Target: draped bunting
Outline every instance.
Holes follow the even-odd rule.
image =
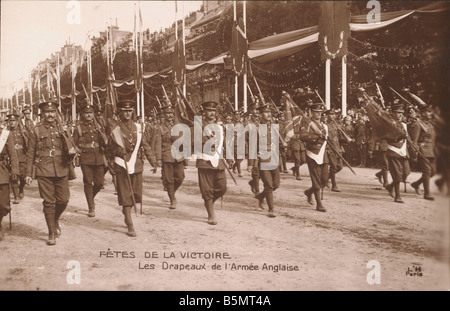
[[[305,49],[318,41],[319,35],[318,26],[312,26],[306,28],[287,32],[270,36],[260,39],[248,44],[248,58],[254,63],[266,63],[295,54]],[[393,12],[386,12],[380,13],[380,23],[367,23],[367,15],[350,16],[350,30],[357,32],[371,31],[383,28],[393,24],[409,16],[414,13],[433,13],[442,11],[448,9],[444,3],[432,3],[416,10],[405,10]],[[186,70],[191,71],[195,70],[205,65],[220,65],[224,64],[224,59],[230,52],[225,52],[206,61],[186,61]],[[148,79],[157,76],[165,78],[172,73],[172,68],[170,67],[158,72],[143,73],[143,78]],[[120,87],[124,85],[134,85],[134,78],[125,81],[121,80],[112,80],[113,87]]]

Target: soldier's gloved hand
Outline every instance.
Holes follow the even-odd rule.
[[[11,181],[15,183],[19,180],[19,176],[16,174],[12,174],[11,177]]]
[[[157,160],[156,162],[156,166],[158,167],[162,167],[162,161],[161,160]]]
[[[31,185],[32,181],[32,178],[30,176],[26,176],[25,179],[25,181],[27,185]]]

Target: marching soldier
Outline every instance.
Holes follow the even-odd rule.
[[[385,139],[379,139],[376,143],[376,145],[375,149],[377,149],[377,159],[380,166],[381,170],[375,174],[379,181],[385,188],[388,184],[389,163],[387,155],[388,145],[387,140]]]
[[[389,137],[387,138],[388,146],[387,154],[389,163],[389,168],[393,181],[392,183],[387,185],[386,188],[391,196],[394,198],[394,202],[399,203],[404,203],[400,195],[400,183],[405,180],[410,173],[409,156],[406,139],[407,137],[407,125],[402,121],[403,119],[404,108],[402,104],[392,104],[391,113],[395,123],[402,133],[399,137],[393,138]]]
[[[102,188],[104,184],[105,166],[105,159],[104,149],[107,143],[107,138],[104,128],[96,121],[94,107],[88,104],[81,109],[81,121],[76,126],[74,132],[74,142],[80,150],[79,161],[83,175],[84,191],[88,206],[88,217],[95,217],[95,197]]]
[[[224,160],[219,158],[218,150],[212,149],[216,147],[213,144],[211,152],[209,154],[205,154],[203,148],[206,142],[212,137],[212,133],[209,135],[202,135],[202,155],[196,159],[196,166],[198,170],[199,186],[208,216],[208,225],[216,225],[217,223],[214,206],[214,202],[225,194],[227,189],[227,181],[225,173],[226,165]],[[203,112],[202,134],[207,125],[215,123],[218,102],[207,101],[202,104]],[[193,142],[195,145],[195,136]]]
[[[234,136],[235,134],[234,145],[234,162],[232,166],[232,170],[235,175],[237,172],[239,177],[243,177],[241,170],[241,164],[243,161],[243,159],[238,158],[238,152],[237,147],[238,143],[237,134],[235,131]],[[235,111],[234,118],[233,122],[235,127],[239,124],[245,125],[241,122],[241,115],[239,111]]]
[[[17,158],[19,162],[19,178],[18,183],[12,181],[11,186],[13,191],[14,199],[13,204],[18,204],[20,199],[24,198],[24,192],[26,172],[26,150],[28,143],[28,135],[22,128],[19,124],[20,120],[18,114],[11,114],[7,116],[8,118],[9,127],[11,140],[12,140]]]
[[[274,146],[274,142],[271,141],[272,136],[271,134],[272,130],[271,126],[272,120],[272,114],[269,104],[264,104],[259,107],[260,117],[260,126],[264,123],[267,127],[265,142],[267,142],[266,151],[271,154],[269,158],[258,157],[258,165],[259,175],[263,183],[264,190],[254,196],[259,202],[259,208],[263,209],[262,205],[265,197],[269,211],[267,216],[272,218],[276,217],[274,208],[273,193],[280,185],[280,180],[279,161],[273,165],[273,168],[265,168],[264,166],[275,160],[279,160],[279,158],[273,159]],[[257,135],[261,135],[260,130]],[[259,154],[262,152],[259,149]]]
[[[116,179],[119,205],[123,207],[122,211],[124,215],[126,225],[128,230],[127,235],[134,238],[136,234],[131,216],[131,210],[133,206],[136,208],[136,203],[142,203],[142,174],[144,165],[142,153],[144,153],[146,157],[154,169],[153,172],[156,172],[156,162],[154,154],[146,139],[143,139],[144,130],[139,123],[135,123],[133,120],[135,102],[131,100],[125,100],[118,103],[118,107],[120,119],[111,133],[109,144],[111,152],[114,157],[114,170],[116,175]]]
[[[152,145],[154,149],[157,163],[158,166],[162,167],[164,174],[162,177],[164,187],[167,191],[170,202],[169,209],[175,209],[177,202],[175,195],[176,191],[182,184],[185,178],[184,167],[184,158],[175,159],[172,154],[172,148],[173,142],[177,140],[180,136],[172,136],[171,131],[174,124],[174,109],[170,106],[166,106],[163,108],[165,121],[156,127],[154,132]]]
[[[316,210],[322,212],[327,212],[322,203],[320,192],[328,182],[329,174],[328,154],[326,151],[326,139],[328,135],[328,126],[320,121],[324,108],[322,103],[316,103],[311,105],[311,111],[312,115],[310,124],[302,124],[300,133],[301,139],[306,145],[306,159],[312,184],[312,187],[304,191],[309,204],[313,205],[312,197],[313,193],[316,200]]]
[[[342,156],[343,151],[340,145],[340,140],[341,140],[339,131],[335,120],[336,112],[332,109],[327,111],[326,116],[327,114],[327,121],[328,133],[329,141],[332,146],[327,146],[328,159],[330,168],[329,169],[329,174],[332,184],[331,191],[337,192],[341,192],[337,185],[336,178],[336,174],[342,170],[343,167],[342,158],[335,154],[335,151],[331,150],[331,147],[338,152]]]
[[[32,132],[35,126],[35,123],[31,117],[31,108],[29,105],[25,105],[22,112],[24,117],[23,121],[26,133],[28,134]],[[22,120],[19,120],[19,122],[22,122]]]
[[[287,173],[288,173],[287,168],[287,151],[288,145],[287,145],[281,141],[280,142],[279,146],[280,150],[280,160],[281,158],[280,165],[280,172]],[[279,126],[279,132],[284,134],[286,125],[285,124],[285,117],[283,113],[282,112],[279,116],[279,122],[278,120]]]
[[[43,210],[49,233],[48,236],[47,245],[56,245],[56,237],[61,236],[61,228],[59,224],[60,217],[66,208],[70,198],[69,183],[69,169],[68,156],[63,135],[67,135],[57,121],[57,115],[58,103],[52,102],[44,102],[39,104],[43,118],[42,123],[34,128],[33,132],[30,137],[27,153],[26,181],[29,186],[34,178],[36,178],[39,186],[40,195],[43,199]]]
[[[418,146],[419,150],[428,161],[428,162],[421,156],[418,157],[419,164],[419,168],[422,173],[421,178],[415,182],[411,183],[411,186],[415,189],[416,193],[420,194],[419,189],[421,183],[423,183],[424,189],[424,199],[429,200],[435,200],[430,194],[430,178],[436,173],[436,155],[435,151],[436,133],[433,125],[430,121],[432,120],[432,108],[428,106],[422,111],[422,120],[418,121],[419,125],[410,135],[413,143]]]
[[[10,203],[10,181],[17,182],[19,175],[19,164],[16,151],[14,147],[14,143],[8,129],[0,127],[0,242],[4,238],[3,234],[2,223],[2,219],[9,214],[11,210]]]

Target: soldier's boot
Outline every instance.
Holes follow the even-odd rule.
[[[260,193],[260,191],[259,178],[255,178],[253,179],[254,181],[254,186],[255,192],[256,194]]]
[[[388,184],[388,171],[386,170],[382,170],[383,183],[383,187],[386,187]]]
[[[237,166],[238,175],[239,177],[243,177],[241,170],[240,164],[240,162]]]
[[[124,219],[128,230],[127,235],[131,237],[136,237],[136,233],[134,227],[131,216],[131,211],[132,207],[130,206],[124,206],[123,208],[123,212],[125,219]]]
[[[114,174],[112,175],[110,176],[112,176],[112,180],[114,187],[114,194],[117,195],[117,186],[116,175]]]
[[[310,188],[306,190],[305,189],[304,193],[307,198],[308,203],[311,205],[315,204],[314,203],[312,199],[313,190],[314,189]]]
[[[383,184],[383,179],[382,181],[383,176],[383,172],[381,171],[380,171],[375,174],[375,175],[381,184]]]
[[[56,204],[55,209],[55,231],[56,237],[59,237],[61,234],[61,228],[59,222],[61,216],[65,210],[67,206],[67,204]]]
[[[389,194],[392,198],[395,198],[394,193],[394,182],[392,182],[392,183],[385,186],[385,187]]]
[[[14,201],[13,199],[13,204],[17,204],[21,203],[19,201],[19,185],[16,183],[11,183],[11,187],[13,191]]]
[[[263,206],[265,195],[265,193],[263,192],[256,194],[255,197],[258,201],[258,207],[263,210],[264,210],[264,206]]]
[[[420,179],[412,183],[411,182],[411,186],[415,189],[415,191],[419,196],[420,194],[420,190],[419,188],[421,183],[424,182],[424,189],[425,187],[425,183],[422,177]]]
[[[302,180],[301,176],[300,175],[300,167],[298,166],[296,166],[295,169],[296,180]]]
[[[286,158],[282,158],[282,172],[284,173],[288,173],[286,161]]]
[[[254,179],[252,179],[247,183],[250,185],[252,193],[256,194],[255,186],[254,183]]]
[[[423,178],[424,192],[424,199],[433,201],[434,199],[435,198],[430,195],[430,178]]]
[[[272,191],[265,193],[266,200],[269,210],[269,211],[267,216],[271,218],[277,217],[276,216],[274,209],[273,194],[273,192]]]
[[[232,171],[235,175],[237,173],[236,170],[237,169],[236,162],[233,164]]]
[[[318,189],[313,191],[316,202],[316,210],[320,212],[326,212],[326,210],[323,205],[322,203],[321,196],[321,189]]]
[[[168,193],[169,198],[170,202],[170,204],[169,208],[172,209],[176,209],[176,206],[177,202],[175,197],[175,193],[174,186],[172,185],[167,187],[168,189],[167,193]]]
[[[48,245],[55,245],[56,243],[56,230],[55,213],[45,213],[45,219],[47,224],[48,230],[48,239],[46,243]]]
[[[404,202],[401,197],[400,192],[400,182],[395,182],[394,185],[394,194],[395,192],[394,202],[399,203],[404,203]]]
[[[0,216],[0,241],[2,241],[4,237],[3,235],[2,220],[4,216]]]
[[[94,193],[94,189],[93,187],[89,185],[85,185],[84,188],[85,195],[88,206],[88,217],[95,217],[95,210]]]
[[[213,199],[208,199],[210,200],[205,200],[205,206],[207,211],[208,217],[208,224],[211,225],[216,225],[217,223],[216,217],[215,216],[215,212]]]
[[[332,185],[331,190],[331,191],[336,192],[341,192],[338,187],[336,181],[336,172],[333,171],[332,173],[330,170],[330,177]]]
[[[24,180],[25,179],[21,179],[19,185],[19,197],[20,199],[24,198],[24,188],[26,184]]]
[[[98,185],[94,184],[93,191],[93,196],[94,200],[96,196],[103,188],[104,190],[104,185]]]

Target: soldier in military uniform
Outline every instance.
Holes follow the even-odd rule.
[[[260,187],[259,180],[260,178],[258,164],[258,160],[256,159],[250,159],[250,157],[247,161],[247,171],[251,173],[251,180],[247,183],[250,185],[252,193],[256,194],[255,195],[260,193]],[[258,100],[256,100],[254,105],[250,108],[252,118],[249,122],[249,124],[254,124],[256,128],[258,128],[260,123],[260,119],[258,110],[259,106],[259,104]]]
[[[35,122],[33,120],[31,116],[31,108],[29,105],[25,105],[22,111],[23,115],[23,124],[26,132],[28,134],[32,132],[35,126]],[[22,120],[19,120],[20,123]]]
[[[406,139],[408,135],[407,132],[407,126],[403,121],[404,108],[402,104],[393,104],[391,108],[391,114],[396,125],[402,134],[397,137],[386,137],[388,144],[387,156],[389,163],[389,168],[393,181],[392,183],[387,185],[386,188],[391,196],[394,198],[394,202],[399,203],[404,203],[400,194],[400,183],[405,180],[410,173],[409,156]]]
[[[429,200],[434,200],[430,193],[430,179],[436,172],[436,152],[435,154],[436,133],[433,124],[431,123],[432,117],[432,107],[426,106],[422,112],[422,120],[417,120],[419,126],[414,128],[415,129],[409,133],[413,144],[416,146],[423,156],[418,156],[418,162],[419,168],[422,173],[422,175],[420,179],[412,183],[411,186],[415,189],[416,193],[420,194],[419,188],[421,183],[423,183],[424,189],[424,199]],[[423,158],[425,157],[428,161],[428,162]]]
[[[260,117],[260,123],[259,128],[263,124],[267,126],[266,137],[266,151],[272,154],[267,158],[258,156],[258,165],[259,175],[263,183],[264,190],[256,195],[255,198],[258,199],[259,204],[259,208],[263,209],[262,202],[266,199],[269,211],[267,216],[272,218],[276,216],[274,208],[273,192],[280,186],[279,156],[273,159],[274,153],[276,150],[274,144],[271,140],[272,136],[272,130],[271,126],[272,122],[272,114],[269,104],[264,104],[259,107]],[[268,164],[278,160],[272,168],[264,167]],[[258,129],[258,136],[264,135]],[[257,153],[260,154],[261,150]]]
[[[224,160],[219,158],[218,150],[203,150],[205,143],[212,138],[212,133],[209,135],[202,135],[202,153],[196,160],[196,166],[198,170],[199,187],[204,201],[208,216],[208,225],[216,225],[217,223],[214,206],[214,202],[225,194],[227,189],[227,181],[225,173],[226,165]],[[202,104],[203,112],[203,116],[202,133],[207,125],[215,123],[218,102],[207,101]],[[193,142],[195,145],[195,136]],[[219,134],[214,137],[218,138]]]
[[[174,109],[170,106],[163,107],[165,122],[157,126],[154,131],[152,144],[156,157],[157,165],[162,167],[164,174],[162,177],[164,187],[167,191],[170,202],[169,209],[175,209],[177,202],[175,195],[176,191],[182,184],[185,178],[184,167],[184,158],[182,157],[177,159],[172,156],[172,146],[175,141],[181,137],[179,136],[172,136],[171,131],[174,124]]]
[[[63,135],[67,135],[60,126],[57,121],[57,115],[58,103],[52,102],[44,102],[39,104],[43,118],[42,123],[34,128],[33,132],[30,137],[27,153],[26,183],[30,185],[34,177],[37,179],[40,195],[43,200],[43,210],[49,233],[47,243],[47,245],[56,245],[56,236],[60,236],[61,230],[59,223],[60,217],[66,208],[70,198],[69,183],[69,167],[67,150]]]
[[[11,135],[8,129],[0,127],[0,241],[4,239],[2,224],[2,219],[9,214],[11,210],[10,203],[10,181],[17,182],[19,178],[19,163],[17,157],[17,153],[14,147],[14,143]]]
[[[300,135],[301,139],[306,145],[306,159],[312,184],[312,187],[304,191],[309,204],[313,205],[312,197],[313,193],[316,201],[316,210],[322,212],[326,212],[326,210],[322,203],[321,196],[321,191],[327,183],[329,178],[329,165],[328,154],[326,151],[326,139],[328,135],[328,128],[326,124],[321,122],[321,116],[324,110],[324,107],[322,103],[315,103],[311,105],[311,112],[312,114],[311,121],[308,125],[305,121],[301,127]]]
[[[340,156],[336,155],[337,151],[342,157],[343,150],[340,145],[341,136],[338,129],[335,119],[336,113],[333,109],[326,111],[327,118],[328,136],[331,146],[327,146],[326,150],[328,154],[329,168],[329,175],[332,184],[331,191],[340,192],[336,180],[336,174],[342,170],[343,166],[342,160]]]
[[[9,128],[10,132],[10,136],[13,142],[15,151],[19,162],[19,178],[18,183],[12,181],[11,186],[13,191],[14,199],[13,203],[18,204],[20,199],[24,198],[24,192],[26,172],[26,150],[28,143],[28,135],[19,124],[20,120],[18,114],[11,114],[7,116],[8,118]]]
[[[119,205],[123,207],[122,211],[124,215],[126,225],[128,230],[127,235],[132,237],[136,237],[136,234],[131,216],[131,210],[134,204],[142,202],[142,175],[144,164],[142,152],[146,157],[154,169],[153,172],[156,172],[156,162],[154,154],[146,139],[143,139],[144,130],[139,123],[135,123],[133,118],[135,102],[131,100],[125,100],[118,103],[118,107],[120,119],[115,127],[112,131],[109,140],[109,147],[114,158],[114,169],[116,177]]]
[[[76,126],[74,132],[74,142],[80,150],[79,161],[83,175],[84,191],[88,206],[88,217],[95,217],[95,197],[104,185],[105,165],[106,157],[105,159],[104,149],[107,143],[107,137],[104,128],[95,120],[95,111],[92,105],[86,104],[81,110],[81,120]]]

